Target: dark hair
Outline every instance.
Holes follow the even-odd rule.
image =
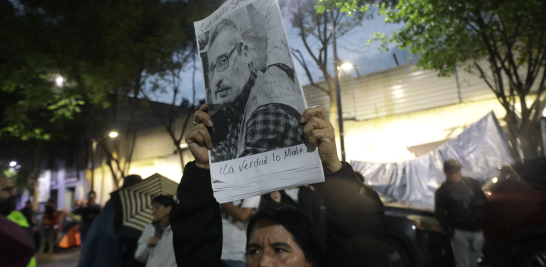
[[[247,240],[246,244],[247,248],[251,233],[256,223],[261,220],[267,219],[275,222],[283,226],[293,237],[295,242],[303,252],[306,259],[307,260],[315,264],[314,266],[323,266],[326,264],[325,257],[325,251],[323,242],[320,238],[317,229],[311,219],[301,210],[284,204],[273,202],[272,201],[267,203],[267,205],[261,205],[259,210],[255,214],[251,216],[248,222],[247,233]]]
[[[92,190],[88,192],[88,196],[91,196],[89,195],[94,194],[96,197],[96,192]]]
[[[54,207],[50,205],[46,205],[45,208],[45,214],[44,216],[51,220],[54,218],[55,213],[55,209]]]
[[[356,171],[354,171],[355,175],[360,182],[364,184],[365,180],[365,178],[360,172]]]
[[[161,205],[165,207],[171,207],[171,213],[174,209],[175,204],[176,206],[176,202],[173,197],[174,196],[169,195],[158,195],[153,198],[152,203],[156,203]]]
[[[227,19],[223,19],[218,23],[214,29],[211,34],[209,45],[213,45],[212,44],[215,40],[219,34],[225,30],[229,31],[231,34],[229,35],[233,37],[233,42],[238,42],[237,39],[237,35],[241,35],[241,33],[233,21]]]
[[[141,181],[142,181],[142,177],[139,175],[130,175],[126,177],[125,176],[123,183],[122,188],[126,188],[138,183]]]
[[[461,166],[460,162],[454,159],[450,159],[444,162],[444,172],[447,174],[453,174],[458,172],[461,171]]]

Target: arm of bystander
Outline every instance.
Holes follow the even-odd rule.
[[[453,236],[454,232],[454,231],[447,221],[446,209],[444,197],[442,193],[442,187],[441,187],[436,191],[435,196],[435,211],[434,211],[436,219],[438,220],[442,228],[449,236]]]
[[[135,259],[140,262],[144,263],[147,261],[149,253],[151,249],[148,245],[149,239],[154,236],[155,232],[155,230],[152,224],[147,224],[143,232],[138,241],[138,246],[135,252]]]

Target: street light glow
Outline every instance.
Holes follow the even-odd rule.
[[[347,71],[352,69],[353,68],[353,64],[349,63],[345,63],[340,67],[344,70]]]
[[[498,178],[496,177],[495,176],[492,180],[493,183],[497,183],[498,182]]]
[[[56,85],[60,87],[62,87],[64,83],[64,78],[62,76],[58,76],[55,80]]]
[[[12,161],[9,163],[10,167],[14,167],[18,164],[17,163],[16,161]]]
[[[118,133],[114,131],[110,132],[109,136],[112,138],[114,138],[118,136]]]

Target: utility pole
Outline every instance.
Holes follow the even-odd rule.
[[[344,132],[343,127],[342,108],[339,77],[340,67],[339,60],[337,56],[337,52],[336,35],[335,28],[336,28],[334,16],[332,10],[331,15],[331,21],[332,29],[333,45],[334,63],[335,79],[334,77],[336,91],[338,120],[340,140],[340,144],[342,161],[346,161],[345,149],[344,144]]]

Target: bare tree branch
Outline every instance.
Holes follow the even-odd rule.
[[[297,60],[304,69],[309,80],[311,85],[312,85],[329,95],[330,93],[330,91],[323,87],[315,83],[303,56],[299,50],[297,49],[291,48],[292,52],[292,53]]]

